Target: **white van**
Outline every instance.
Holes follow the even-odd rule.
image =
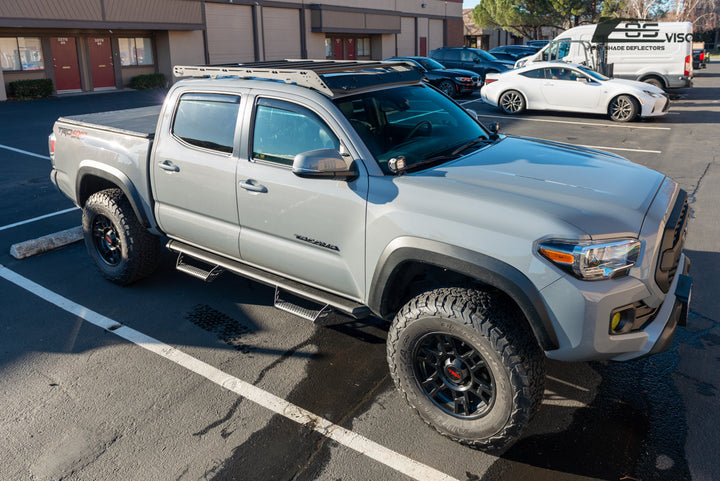
[[[522,66],[529,62],[557,60],[585,65],[597,71],[608,71],[613,77],[647,82],[664,89],[687,87],[692,86],[692,22],[622,22],[611,26],[600,24],[585,25],[572,28],[559,35],[542,50],[531,56],[518,60],[516,67]],[[612,67],[608,70],[603,69],[604,64]]]

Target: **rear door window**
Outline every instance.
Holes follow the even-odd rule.
[[[172,134],[177,138],[190,145],[223,153],[232,153],[234,144],[234,137],[240,102],[240,96],[221,94],[189,93],[181,96],[174,117],[172,127]]]

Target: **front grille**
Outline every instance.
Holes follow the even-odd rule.
[[[657,261],[657,265],[655,273],[655,280],[658,286],[664,293],[668,292],[670,286],[675,276],[682,252],[688,219],[688,210],[687,195],[685,191],[680,190],[678,197],[670,216],[663,230]]]

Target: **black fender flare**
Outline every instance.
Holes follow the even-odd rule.
[[[82,163],[78,171],[76,178],[76,195],[77,203],[81,208],[87,199],[93,192],[88,192],[84,189],[85,181],[89,176],[105,180],[114,185],[122,191],[130,203],[135,214],[138,219],[145,228],[155,228],[154,224],[150,220],[142,207],[141,197],[131,180],[121,171],[112,167],[93,162],[92,164]]]
[[[388,244],[378,260],[369,293],[368,304],[372,311],[384,318],[387,314],[387,299],[391,294],[386,288],[401,265],[407,262],[419,262],[447,269],[469,277],[500,290],[510,297],[522,311],[542,348],[546,351],[559,349],[559,342],[541,295],[533,283],[520,271],[507,263],[475,251],[432,240],[409,237],[398,237]]]

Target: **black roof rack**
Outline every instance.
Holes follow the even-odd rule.
[[[327,60],[282,60],[276,61],[200,66],[174,66],[174,74],[178,77],[208,77],[212,78],[227,77],[264,79],[294,84],[314,89],[330,97],[355,93],[381,85],[418,83],[423,77],[410,63],[402,61],[349,61]]]

